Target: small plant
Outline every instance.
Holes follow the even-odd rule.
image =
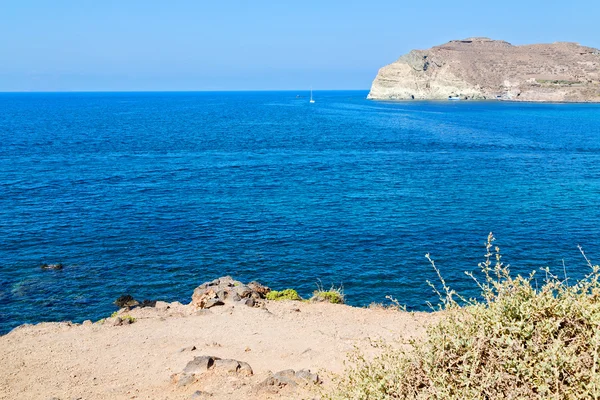
[[[120,317],[122,321],[126,321],[130,324],[136,322],[136,319],[133,317],[129,315],[121,315]]]
[[[562,280],[551,274],[548,268],[543,268],[547,278],[539,289],[532,273],[527,277],[511,275],[508,265],[503,264],[499,247],[492,245],[495,239],[490,232],[486,245],[485,261],[479,265],[482,273],[480,278],[470,275],[482,291],[480,299],[463,299],[447,286],[433,261],[427,257],[440,277],[442,289],[438,291],[443,312],[439,321],[429,326],[423,339],[411,342],[411,348],[404,350],[384,345],[373,359],[358,352],[351,354],[349,366],[344,376],[338,378],[335,392],[324,397],[330,399],[531,399],[600,399],[600,266],[593,265],[581,251],[591,271],[585,278],[570,284],[566,277]]]
[[[407,311],[406,305],[402,305],[398,300],[393,297],[389,295],[385,297],[385,298],[391,302],[389,304],[379,303],[374,302],[370,304],[369,304],[368,308],[373,309],[385,309],[408,312]]]
[[[111,314],[111,318],[117,317],[119,315],[118,313],[120,312],[116,311]]]
[[[310,301],[315,302],[328,302],[334,304],[344,304],[345,300],[345,296],[343,292],[343,287],[338,288],[332,287],[326,291],[320,281],[317,285],[317,290],[314,291]]]
[[[298,301],[303,299],[298,295],[298,294],[296,290],[292,289],[284,289],[286,290],[278,291],[270,291],[266,296],[267,300],[279,301],[282,300],[294,300]]]

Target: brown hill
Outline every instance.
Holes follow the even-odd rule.
[[[600,50],[568,42],[514,46],[507,42],[485,38],[471,38],[463,40],[454,40],[427,50],[414,50],[401,57],[395,62],[380,69],[367,98],[392,100],[423,99],[446,99],[457,95],[462,99],[496,99],[520,101],[593,102],[600,102]]]

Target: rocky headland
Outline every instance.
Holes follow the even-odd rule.
[[[413,50],[396,61],[380,69],[372,85],[368,98],[383,100],[444,100],[450,98],[485,100],[497,100],[547,102],[600,102],[600,50],[580,45],[576,43],[562,42],[516,46],[504,41],[485,38],[470,38],[462,40],[456,40],[425,50]]]
[[[275,292],[257,282],[244,283],[228,277],[223,277],[196,287],[189,303],[153,301],[138,301],[126,294],[115,301],[121,308],[112,315],[99,321],[48,323],[21,326],[0,338],[0,399],[90,400],[103,399],[305,399],[321,398],[320,393],[331,385],[331,373],[342,373],[348,353],[358,349],[367,355],[377,352],[381,341],[394,346],[405,346],[411,338],[423,337],[426,325],[437,319],[436,313],[410,313],[383,307],[359,308],[327,302],[317,297],[312,300],[289,300],[289,291]]]

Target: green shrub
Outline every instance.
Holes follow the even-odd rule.
[[[600,266],[593,266],[586,257],[591,273],[571,286],[545,269],[546,278],[542,287],[537,289],[532,273],[529,277],[512,277],[507,266],[502,263],[499,248],[491,249],[494,238],[490,233],[487,243],[486,261],[480,264],[483,274],[482,282],[476,280],[482,292],[482,300],[468,300],[461,307],[453,297],[460,297],[448,288],[442,278],[442,307],[444,311],[441,320],[428,328],[424,339],[412,342],[411,348],[404,351],[385,346],[380,354],[371,360],[359,353],[354,353],[349,360],[351,365],[343,376],[337,379],[337,389],[327,397],[331,399],[570,399],[596,398],[600,396]]]
[[[133,317],[129,315],[121,315],[120,317],[123,321],[127,320],[129,323],[133,323],[136,322],[136,318]]]
[[[344,295],[336,290],[331,290],[329,291],[315,291],[312,296],[310,300],[314,302],[328,302],[334,304],[344,304],[345,300]]]
[[[317,290],[314,291],[310,301],[315,302],[328,302],[334,304],[344,304],[345,300],[345,296],[343,292],[343,287],[337,288],[332,286],[329,290],[325,290],[320,282],[317,286]]]
[[[286,290],[278,291],[270,291],[266,296],[267,300],[273,300],[277,301],[282,300],[302,300],[302,299],[298,294],[296,290],[292,289],[284,289]]]

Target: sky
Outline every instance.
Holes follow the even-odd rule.
[[[301,0],[211,0],[101,0],[0,0],[0,91],[177,91],[210,90],[294,90],[312,87],[316,90],[347,89],[368,89],[379,68],[413,49],[424,49],[455,39],[483,36],[519,44],[571,41],[600,49],[600,0],[542,1],[533,0],[475,1],[447,0],[412,1],[390,0]]]

